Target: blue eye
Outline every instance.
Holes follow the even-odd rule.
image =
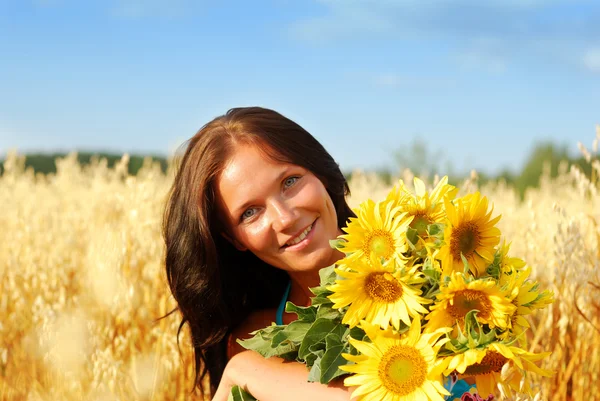
[[[243,220],[247,219],[251,217],[255,214],[256,211],[255,208],[250,208],[246,210],[245,210],[241,216],[241,220]]]
[[[284,182],[284,187],[287,188],[288,188],[295,184],[300,177],[294,176],[290,177],[288,177]]]

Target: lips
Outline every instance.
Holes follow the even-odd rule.
[[[300,233],[289,240],[281,247],[285,248],[293,246],[301,242],[310,234],[314,227],[316,220],[315,220],[301,232]]]

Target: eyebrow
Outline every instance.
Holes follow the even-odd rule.
[[[237,218],[238,215],[246,210],[248,206],[256,202],[255,201],[254,199],[250,199],[234,209],[234,211],[233,215]],[[279,182],[284,178],[282,177],[286,176],[293,167],[289,166],[285,168],[274,178],[275,182]]]

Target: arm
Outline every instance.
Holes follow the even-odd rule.
[[[233,385],[239,385],[260,401],[278,401],[282,400],[293,401],[350,401],[351,389],[344,387],[342,380],[337,380],[327,385],[307,382],[308,371],[305,365],[297,362],[288,362],[275,357],[265,359],[259,354],[253,351],[244,351],[234,356],[228,363],[216,393],[212,401],[226,401]]]

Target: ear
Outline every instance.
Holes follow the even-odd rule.
[[[240,251],[245,251],[248,249],[247,248],[243,246],[240,242],[232,238],[227,234],[223,232],[221,232],[221,236],[227,240],[229,242],[237,249]]]

